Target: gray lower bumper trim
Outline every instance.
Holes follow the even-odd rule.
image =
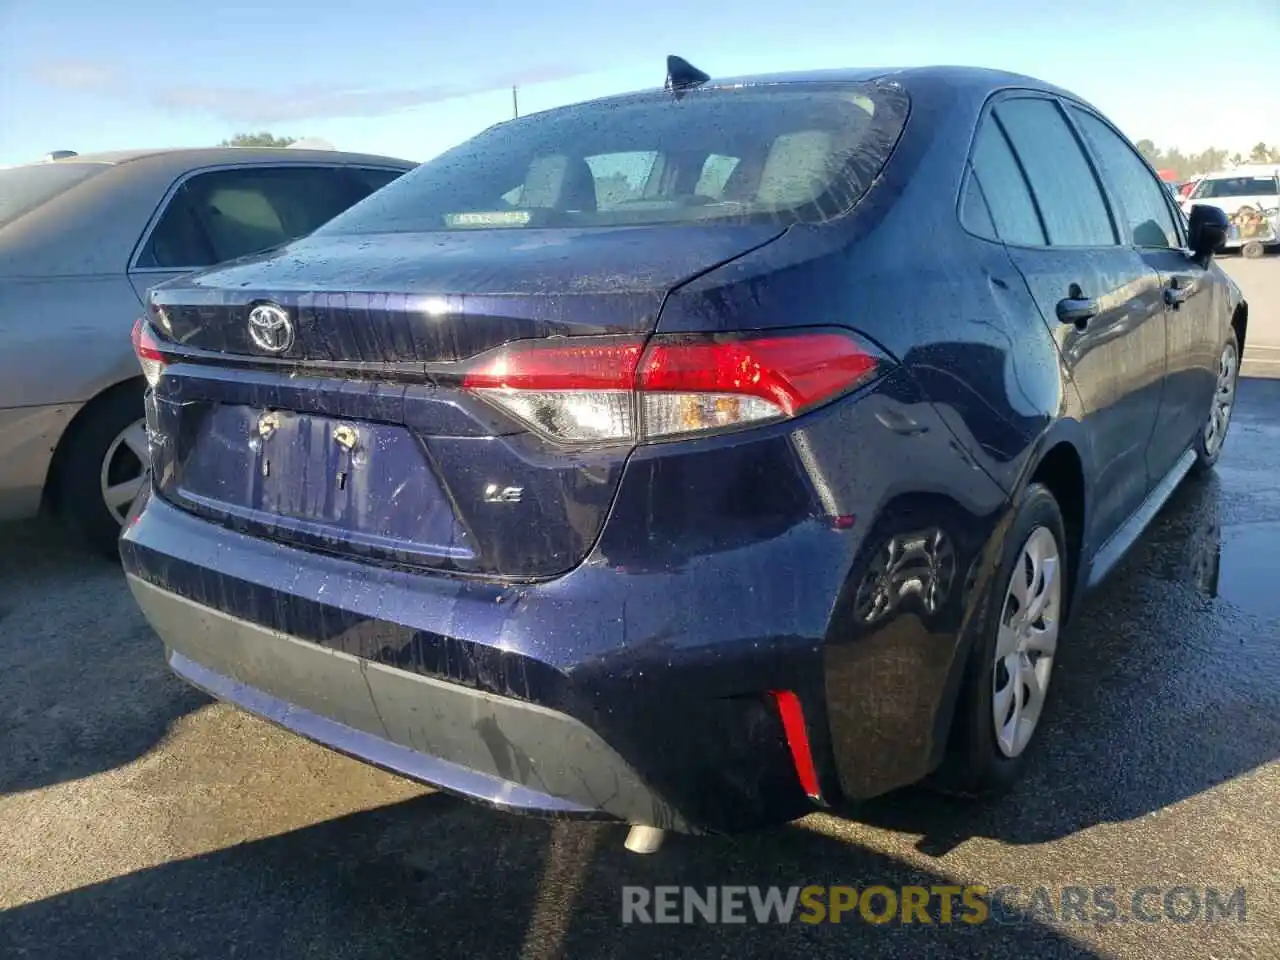
[[[612,817],[633,823],[679,828],[665,804],[651,794],[622,758],[581,721],[540,706],[409,673],[331,650],[197,604],[131,575],[128,583],[142,610],[167,647],[170,667],[194,686],[312,740],[394,772],[503,808],[550,816]]]

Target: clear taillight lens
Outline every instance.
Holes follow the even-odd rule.
[[[150,387],[155,387],[162,377],[166,364],[166,360],[159,343],[142,318],[135,321],[132,332],[133,348],[141,366],[144,377]]]
[[[565,443],[638,442],[717,432],[796,416],[876,378],[885,358],[846,333],[805,331],[753,337],[656,337],[647,346],[634,339],[601,339],[518,341],[478,358],[464,375],[462,385],[550,439]]]

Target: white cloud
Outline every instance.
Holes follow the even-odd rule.
[[[44,84],[73,92],[95,92],[134,102],[143,102],[179,114],[201,114],[231,124],[266,124],[337,118],[385,116],[409,108],[507,88],[568,79],[584,73],[579,68],[538,65],[522,70],[465,78],[455,81],[406,87],[372,88],[352,85],[310,84],[284,89],[196,84],[187,84],[157,89],[150,85],[133,85],[109,66],[86,61],[61,61],[37,65],[32,71],[33,77]]]

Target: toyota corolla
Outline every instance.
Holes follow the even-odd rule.
[[[418,168],[299,242],[155,288],[134,340],[147,379],[152,488],[130,515],[120,546],[130,585],[181,678],[310,739],[410,777],[516,812],[614,819],[644,830],[739,831],[927,778],[970,795],[1011,785],[1037,737],[1066,623],[1083,594],[1116,564],[1185,475],[1217,461],[1230,421],[1248,306],[1212,259],[1227,231],[1222,211],[1196,207],[1185,220],[1155,173],[1107,119],[1080,98],[1026,77],[956,67],[717,80],[674,58],[665,88],[547,111],[499,125]]]

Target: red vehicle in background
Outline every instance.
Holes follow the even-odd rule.
[[[1180,184],[1178,175],[1175,170],[1167,169],[1158,169],[1157,174],[1163,182],[1166,188],[1175,199],[1181,198],[1179,192]]]

